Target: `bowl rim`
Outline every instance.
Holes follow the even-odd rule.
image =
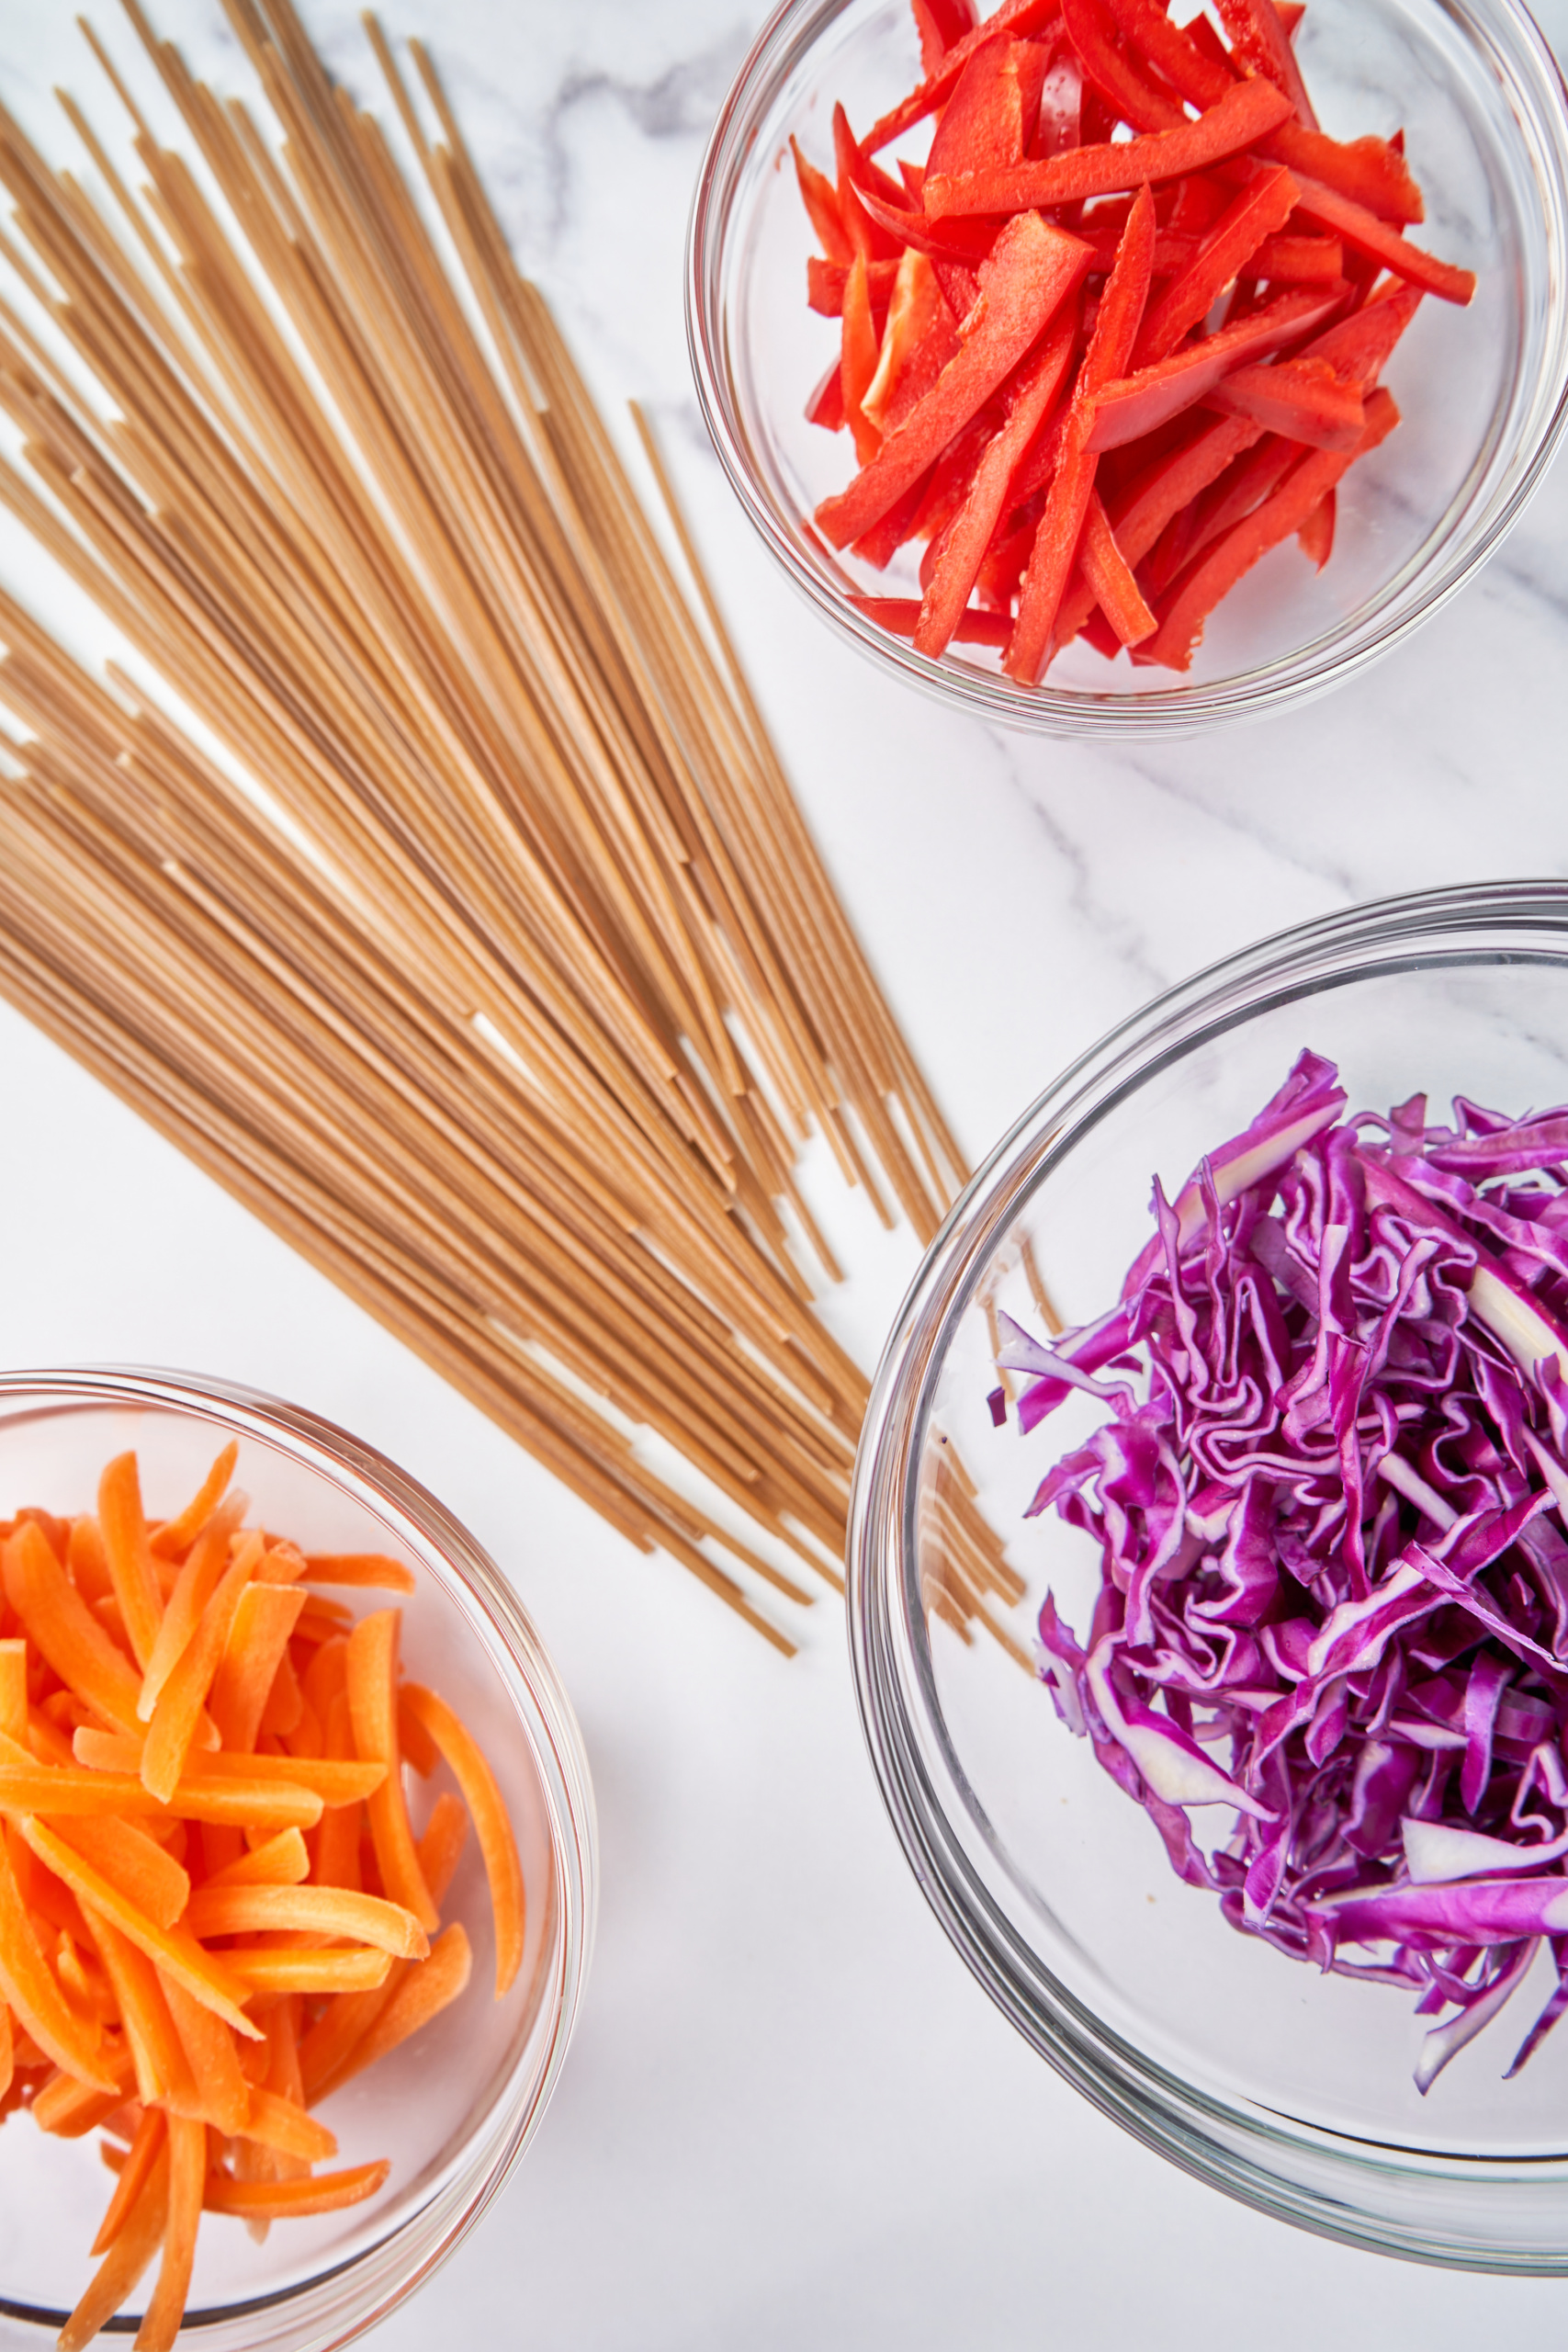
[[[0,1369],[0,1414],[32,1396],[64,1407],[131,1405],[201,1418],[280,1451],[321,1477],[347,1479],[411,1527],[446,1568],[485,1621],[483,1633],[467,1611],[469,1630],[494,1668],[500,1647],[528,1705],[504,1677],[502,1685],[516,1711],[544,1799],[551,1848],[550,1904],[559,1926],[541,1990],[540,2017],[549,2018],[547,2044],[532,2069],[520,2071],[511,2098],[491,2110],[446,2162],[430,2193],[381,2237],[289,2286],[190,2310],[183,2325],[201,2328],[215,2352],[336,2352],[387,2317],[452,2254],[503,2188],[536,2132],[558,2078],[579,2013],[594,1938],[598,1891],[598,1834],[593,1790],[581,1729],[558,1670],[514,1589],[491,1555],[440,1499],[369,1442],[310,1410],[240,1382],[166,1368],[113,1364]],[[64,2314],[0,2300],[0,2315],[23,2324],[57,2332]]]
[[[1568,426],[1568,79],[1523,0],[1434,0],[1434,13],[1451,19],[1484,16],[1511,51],[1513,113],[1529,122],[1534,181],[1541,200],[1548,250],[1545,365],[1527,401],[1517,445],[1479,519],[1460,539],[1432,549],[1417,569],[1395,574],[1368,624],[1363,615],[1259,667],[1205,686],[1180,685],[1134,695],[1042,685],[1030,691],[981,668],[931,660],[869,620],[807,564],[746,455],[725,360],[726,316],[719,290],[729,218],[728,196],[771,105],[771,94],[834,21],[860,0],[781,0],[752,42],[720,107],[699,169],[688,220],[683,273],[686,344],[699,405],[713,447],[743,509],[794,589],[866,657],[935,698],[1018,732],[1077,740],[1130,733],[1141,741],[1169,740],[1267,718],[1324,695],[1381,659],[1450,601],[1502,544],[1537,492]]]
[[[1002,1906],[1003,1868],[986,1869],[952,1752],[940,1727],[922,1741],[907,1701],[911,1686],[935,1698],[908,1621],[919,1605],[913,1589],[915,1509],[921,1442],[950,1329],[968,1305],[995,1239],[1025,1193],[1105,1110],[1168,1061],[1265,1010],[1326,986],[1385,973],[1515,959],[1568,963],[1568,881],[1528,879],[1461,886],[1377,899],[1270,934],[1162,992],[1080,1054],[1012,1125],[982,1163],[927,1252],[899,1309],[874,1379],[852,1486],[847,1551],[848,1632],[857,1704],[872,1768],[896,1835],[933,1912],[965,1963],[1024,2039],[1103,2112],[1188,2172],[1258,2210],[1340,2242],[1437,2266],[1528,2276],[1568,2276],[1568,2157],[1482,2157],[1385,2148],[1292,2120],[1286,2131],[1190,2084],[1123,2041],[1053,1976]],[[1506,2184],[1553,2196],[1551,2246],[1456,2234],[1450,2196]],[[1376,2177],[1400,2211],[1368,2214],[1354,2204],[1356,2187]],[[1295,2177],[1284,2181],[1258,2160],[1270,2144],[1290,2149]]]

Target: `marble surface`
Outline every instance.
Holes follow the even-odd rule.
[[[513,1573],[576,1699],[594,1770],[604,1848],[600,1938],[579,2035],[549,2116],[502,2202],[446,2270],[374,2338],[386,2352],[479,2340],[563,2352],[838,2352],[840,2347],[1222,2346],[1267,2335],[1276,2352],[1313,2352],[1337,2335],[1452,2352],[1483,2337],[1568,2327],[1568,2287],[1415,2271],[1288,2233],[1187,2180],[1101,2120],[1038,2062],[979,1993],[933,1923],[886,1824],[860,1742],[840,1625],[824,1604],[800,1659],[784,1665],[667,1562],[634,1555],[452,1393],[14,1015],[0,1009],[0,1362],[138,1361],[217,1371],[296,1398],[358,1430],[437,1491]],[[919,701],[832,639],[772,571],[706,450],[687,374],[679,291],[684,214],[709,121],[763,13],[754,0],[392,0],[387,27],[431,42],[523,260],[553,295],[605,400],[637,395],[656,415],[761,702],[854,918],[965,1146],[977,1156],[1065,1062],[1155,991],[1266,930],[1389,891],[1492,876],[1568,873],[1563,746],[1568,639],[1568,472],[1561,465],[1488,571],[1410,643],[1334,698],[1249,731],[1116,754],[1005,737]],[[64,0],[0,8],[0,94],[39,128],[53,81],[90,82]],[[917,1259],[908,1232],[885,1238],[832,1209],[854,1274],[830,1312],[868,1363]],[[333,63],[368,86],[355,13],[343,0],[310,0],[305,13]],[[200,66],[220,73],[227,43],[207,0],[156,10]],[[998,1021],[999,940],[1030,967],[1030,1022]],[[1568,54],[1568,0],[1549,0],[1545,29]],[[7,545],[0,577],[27,593],[37,583]]]

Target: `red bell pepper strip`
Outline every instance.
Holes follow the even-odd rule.
[[[1406,226],[1422,222],[1426,213],[1421,192],[1404,163],[1402,150],[1371,134],[1346,142],[1292,122],[1284,124],[1258,143],[1261,153],[1364,206],[1378,218]]]
[[[874,154],[937,108],[947,97],[970,58],[982,44],[1005,34],[1021,38],[1038,30],[1059,14],[1059,0],[1003,0],[1003,6],[953,45],[919,85],[874,125],[863,143],[863,153]]]
[[[953,260],[973,270],[987,256],[1002,224],[1000,219],[982,220],[968,219],[934,223],[921,212],[892,205],[867,188],[857,190],[857,199],[870,218],[903,248],[912,245],[933,259]]]
[[[1358,445],[1365,419],[1359,387],[1341,382],[1325,361],[1300,358],[1271,366],[1249,365],[1235,369],[1211,390],[1204,404],[1223,414],[1247,416],[1270,431],[1307,447],[1331,450],[1352,448]]]
[[[841,356],[835,359],[818,385],[807,404],[805,413],[807,422],[834,433],[842,429],[846,422],[842,401]]]
[[[1081,119],[1084,94],[1082,70],[1070,47],[1055,57],[1043,81],[1037,119],[1029,152],[1032,160],[1043,160],[1078,147],[1082,143]]]
[[[1145,316],[1133,360],[1135,370],[1168,357],[1191,329],[1207,316],[1216,300],[1257,253],[1263,241],[1280,229],[1297,203],[1296,180],[1281,166],[1262,169],[1235,197],[1203,240],[1191,264],[1166,290]]]
[[[934,254],[931,256],[938,281],[947,303],[962,332],[978,300],[980,289],[977,275],[965,265]]]
[[[925,172],[952,172],[1020,164],[1024,160],[1026,136],[1034,127],[1045,67],[1045,54],[1037,45],[998,38],[981,46],[964,67],[942,113],[928,156]]]
[[[1115,21],[1100,0],[1062,0],[1063,23],[1087,78],[1108,102],[1119,119],[1138,131],[1150,132],[1183,126],[1187,119],[1179,98],[1173,91],[1159,89],[1115,43]]]
[[[1089,449],[1099,389],[1125,367],[1142,321],[1151,278],[1156,235],[1155,201],[1145,186],[1129,215],[1117,263],[1109,279],[1062,431],[1061,453],[1021,588],[1018,616],[1002,665],[1009,675],[1027,684],[1036,684],[1051,654],[1053,632],[1081,536],[1098,461]]]
[[[1268,237],[1240,275],[1273,285],[1289,284],[1322,284],[1338,282],[1343,273],[1344,248],[1338,239],[1322,235],[1292,233]]]
[[[1356,384],[1363,392],[1374,383],[1424,299],[1419,288],[1402,285],[1370,302],[1307,344],[1296,356],[1326,361],[1342,381]]]
[[[1193,650],[1201,639],[1205,620],[1217,604],[1272,548],[1299,530],[1324,496],[1359,458],[1379,445],[1399,422],[1399,411],[1387,390],[1378,389],[1368,401],[1366,423],[1357,449],[1341,452],[1314,451],[1303,458],[1262,507],[1238,523],[1184,574],[1164,611],[1157,634],[1145,647],[1145,653],[1164,665],[1182,672],[1190,668]]]
[[[1329,489],[1297,533],[1298,544],[1318,571],[1322,571],[1332,554],[1337,523],[1337,490]]]
[[[840,212],[837,195],[830,181],[804,157],[793,134],[790,142],[800,194],[824,254],[829,260],[847,267],[853,258],[854,249]]]
[[[853,594],[847,601],[888,632],[912,639],[919,622],[922,607],[917,599],[880,598]],[[953,642],[1004,647],[1012,628],[1009,616],[966,610],[960,617]]]
[[[835,106],[832,123],[835,150],[838,207],[844,229],[855,252],[863,254],[867,261],[897,257],[902,242],[874,219],[862,200],[862,181],[884,200],[901,201],[902,188],[863,157],[840,103]]]
[[[945,53],[976,26],[976,0],[912,0],[912,10],[920,46],[922,74],[930,75],[941,62]]]
[[[964,505],[949,526],[921,606],[921,618],[914,639],[916,650],[937,660],[952,639],[1008,502],[1010,488],[1035,437],[1056,403],[1076,347],[1078,327],[1076,306],[1067,306],[1017,376],[1006,424],[987,445],[977,466]]]
[[[1338,305],[1340,291],[1332,289],[1288,291],[1254,314],[1132,376],[1107,384],[1099,391],[1089,447],[1098,451],[1116,447],[1136,439],[1200,400],[1232,368],[1257,357],[1318,323]]]
[[[1289,115],[1289,101],[1270,82],[1255,80],[1234,85],[1224,99],[1195,121],[1125,141],[1088,145],[1043,162],[965,175],[928,176],[923,192],[930,218],[1015,212],[1030,207],[1051,208],[1189,175],[1250,148]]]
[[[966,338],[936,383],[846,490],[817,509],[817,524],[834,546],[841,548],[867,530],[940,453],[1011,372],[1086,272],[1090,254],[1080,241],[1047,225],[1033,212],[1024,212],[1007,223],[980,275],[982,297]]]
[[[918,533],[923,505],[931,488],[931,475],[922,475],[871,529],[852,544],[851,553],[876,570],[884,570],[897,550]]]
[[[1156,236],[1154,269],[1155,277],[1174,276],[1186,269],[1196,255],[1200,241],[1194,236],[1160,231]],[[1120,228],[1095,226],[1092,231],[1081,225],[1076,232],[1090,247],[1093,256],[1089,275],[1107,274],[1113,264],[1120,241]]]
[[[1201,237],[1211,230],[1226,208],[1235,190],[1215,174],[1202,173],[1185,176],[1173,191],[1162,191],[1168,198],[1168,207],[1164,224],[1168,230]]]
[[[849,273],[848,266],[813,255],[807,259],[807,306],[820,316],[841,317],[844,289]],[[868,265],[869,291],[874,317],[886,313],[899,264],[886,259]]]
[[[1098,491],[1090,492],[1079,557],[1084,575],[1121,646],[1135,645],[1156,633],[1158,623],[1143,597],[1122,549],[1119,546]]]
[[[878,364],[878,345],[871,311],[865,255],[857,253],[846,282],[842,317],[840,372],[843,413],[853,437],[858,461],[864,466],[875,456],[883,436],[863,413],[863,400],[875,375]]]
[[[1111,512],[1117,542],[1129,566],[1137,570],[1174,517],[1187,508],[1261,435],[1261,428],[1246,419],[1211,419],[1204,417],[1184,441],[1139,473],[1111,502]],[[1085,626],[1098,601],[1094,591],[1081,576],[1074,581],[1060,608],[1055,633],[1057,645],[1065,644]]]
[[[1299,213],[1341,238],[1345,243],[1413,284],[1462,307],[1472,299],[1476,284],[1474,273],[1447,263],[1414,246],[1358,203],[1307,177],[1300,180]]]
[[[1259,507],[1270,496],[1303,455],[1300,446],[1274,435],[1266,435],[1215,483],[1212,494],[1198,502],[1182,560],[1183,566]],[[1177,575],[1172,571],[1164,584],[1168,587]]]
[[[1306,12],[1305,0],[1276,0],[1277,12],[1288,40],[1293,44],[1296,33]]]
[[[1129,43],[1165,78],[1182,98],[1202,109],[1217,104],[1236,79],[1230,66],[1214,62],[1197,47],[1190,32],[1174,25],[1158,0],[1109,0],[1110,9]]]
[[[1218,12],[1231,42],[1233,52],[1248,69],[1269,79],[1291,99],[1293,114],[1307,130],[1315,130],[1319,127],[1294,52],[1273,0],[1217,0]]]
[[[934,384],[960,347],[956,327],[929,257],[910,248],[897,266],[897,277],[884,327],[877,369],[862,400],[863,411],[883,436],[902,422]]]

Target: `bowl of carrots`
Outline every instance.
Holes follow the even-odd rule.
[[[353,2339],[425,2277],[485,2209],[532,2137],[563,2061],[591,1949],[596,1883],[593,1804],[580,1734],[556,1673],[504,1577],[439,1504],[369,1448],[303,1411],[242,1389],[171,1374],[72,1371],[0,1375],[0,2306],[17,2337],[85,2346],[111,2321],[154,2352],[189,2327],[223,2352],[276,2352]]]
[[[1154,0],[787,0],[760,36],[720,114],[699,180],[688,243],[687,334],[704,414],[734,490],[793,583],[854,643],[904,677],[984,717],[1049,734],[1174,733],[1272,712],[1326,691],[1389,650],[1459,590],[1523,511],[1568,418],[1568,109],[1555,61],[1516,0],[1221,0],[1179,24]]]

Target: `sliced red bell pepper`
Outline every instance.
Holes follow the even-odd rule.
[[[1301,178],[1298,214],[1341,238],[1345,243],[1410,283],[1462,307],[1472,299],[1476,284],[1475,273],[1447,263],[1414,246],[1361,205],[1309,178]]]
[[[1080,560],[1086,579],[1121,646],[1137,645],[1156,632],[1157,622],[1145,602],[1113,531],[1098,492],[1090,492],[1080,551]]]
[[[1276,0],[1277,11],[1288,40],[1293,44],[1296,33],[1306,12],[1305,0]]]
[[[1337,524],[1337,490],[1330,489],[1297,532],[1298,544],[1320,572],[1332,555]]]
[[[1156,237],[1154,268],[1156,277],[1174,276],[1187,268],[1197,253],[1200,241],[1191,235],[1173,234],[1161,231]],[[1080,226],[1076,232],[1089,244],[1094,257],[1090,268],[1090,276],[1105,273],[1113,266],[1121,233],[1120,229],[1096,225],[1092,231]]]
[[[855,594],[847,600],[868,617],[891,633],[912,639],[919,621],[922,606],[917,599],[874,598]],[[953,641],[1003,648],[1012,628],[1008,616],[966,610],[961,616]]]
[[[1335,283],[1342,277],[1344,255],[1341,241],[1329,236],[1303,233],[1273,235],[1266,240],[1246,266],[1245,276],[1271,285]]]
[[[910,248],[897,266],[897,277],[883,331],[877,369],[861,401],[864,413],[883,436],[901,423],[935,383],[960,346],[956,327],[929,257]]]
[[[1426,215],[1422,195],[1404,161],[1403,150],[1371,134],[1346,142],[1292,122],[1282,125],[1258,143],[1261,153],[1364,206],[1378,218],[1406,226],[1421,222]]]
[[[1269,497],[1303,455],[1300,446],[1271,433],[1261,437],[1215,484],[1211,494],[1199,501],[1188,543],[1188,558],[1194,557],[1226,533]]]
[[[1417,288],[1401,285],[1330,327],[1303,346],[1297,357],[1325,360],[1342,379],[1366,390],[1377,379],[1424,299]]]
[[[982,220],[971,218],[933,223],[921,212],[893,205],[868,188],[860,188],[856,194],[863,211],[901,248],[912,245],[931,258],[954,261],[973,270],[987,257],[1003,223],[999,218]]]
[[[844,288],[849,273],[848,266],[813,255],[807,259],[807,306],[821,316],[841,317]],[[887,259],[868,265],[869,291],[874,317],[886,313],[899,264]]]
[[[834,433],[842,430],[846,422],[842,401],[841,356],[834,360],[820,380],[807,404],[805,413],[807,422]]]
[[[1257,511],[1238,523],[1182,575],[1162,614],[1159,630],[1145,648],[1145,653],[1170,669],[1188,670],[1207,618],[1217,604],[1272,548],[1299,530],[1320,502],[1356,460],[1381,443],[1399,422],[1399,412],[1391,395],[1380,387],[1368,401],[1365,427],[1356,450],[1341,452],[1314,451],[1300,460],[1280,487]]]
[[[902,241],[874,219],[862,198],[863,182],[866,191],[897,204],[901,201],[902,188],[863,156],[840,103],[834,107],[832,123],[837,170],[836,192],[840,218],[854,252],[863,254],[867,261],[897,257]]]
[[[1304,334],[1336,310],[1340,298],[1338,289],[1288,291],[1235,326],[1228,326],[1133,376],[1106,384],[1099,392],[1089,446],[1095,450],[1111,449],[1136,439],[1200,400],[1233,368]]]
[[[842,220],[832,183],[804,157],[793,133],[790,141],[800,194],[823,253],[829,261],[847,267],[853,257],[854,249]]]
[[[1271,83],[1259,79],[1235,84],[1222,100],[1195,121],[1129,141],[1087,145],[1047,161],[1008,169],[953,175],[929,175],[923,191],[930,218],[1015,212],[1030,207],[1051,208],[1189,175],[1251,147],[1289,115],[1289,101]]]
[[[920,46],[922,74],[930,74],[939,66],[945,54],[976,25],[976,0],[912,0],[912,10]]]
[[[1199,49],[1189,31],[1175,27],[1158,0],[1110,0],[1111,11],[1133,49],[1145,59],[1184,99],[1202,109],[1217,104],[1236,78],[1228,65],[1214,62]]]
[[[874,378],[878,364],[877,336],[871,311],[866,260],[863,254],[857,254],[847,277],[842,314],[840,371],[843,413],[852,435],[858,460],[863,466],[870,462],[882,444],[882,435],[863,412],[863,396]]]
[[[1059,0],[1006,0],[991,16],[953,45],[921,84],[873,126],[863,144],[863,153],[874,155],[931,112],[945,100],[972,55],[984,43],[1004,34],[1022,37],[1041,29],[1059,14]]]
[[[1042,85],[1037,120],[1028,152],[1032,160],[1044,160],[1079,147],[1082,140],[1081,117],[1084,94],[1082,70],[1070,46],[1057,54],[1047,70]]]
[[[1194,427],[1189,421],[1186,439],[1139,472],[1110,503],[1118,546],[1134,571],[1148,555],[1174,517],[1190,505],[1262,432],[1247,419],[1204,419]],[[1064,599],[1055,631],[1058,643],[1064,643],[1084,628],[1097,602],[1095,593],[1080,576]]]
[[[1038,516],[1024,509],[1030,519],[1000,538],[987,551],[976,579],[976,594],[983,609],[1006,616],[1006,624],[1010,635],[1012,602],[1032,544]]]
[[[1117,44],[1115,21],[1101,0],[1062,0],[1063,23],[1087,78],[1109,103],[1120,119],[1146,133],[1183,126],[1187,119],[1179,98],[1172,90],[1160,88]]]
[[[1295,117],[1311,131],[1319,127],[1291,42],[1272,0],[1216,0],[1220,18],[1231,41],[1233,54],[1248,69],[1272,81],[1290,98]]]
[[[921,605],[921,618],[914,639],[917,650],[938,659],[954,633],[1009,499],[1010,489],[1033,441],[1059,399],[1077,345],[1078,324],[1075,306],[1066,306],[1014,379],[1006,424],[986,447],[963,506],[949,526]]]
[[[931,256],[939,285],[962,334],[978,300],[980,289],[978,277],[975,271],[963,264],[932,253]]]
[[[1049,658],[1057,614],[1077,549],[1098,461],[1089,449],[1099,389],[1124,368],[1139,330],[1151,282],[1156,220],[1152,196],[1145,186],[1129,215],[1118,259],[1107,285],[1062,433],[1062,448],[1021,589],[1018,616],[1002,665],[1009,675],[1030,685],[1037,682]]]
[[[1035,126],[1046,62],[1044,52],[1035,44],[1000,37],[981,46],[966,64],[942,112],[927,160],[926,172],[952,172],[1020,164],[1024,160],[1026,140]]]
[[[917,535],[923,504],[930,488],[931,475],[922,475],[869,531],[852,544],[851,553],[874,569],[884,570],[897,549]]]
[[[1080,280],[1090,257],[1082,242],[1047,225],[1033,212],[1023,212],[1006,224],[980,273],[981,300],[972,315],[967,338],[935,384],[845,492],[822,503],[817,511],[817,523],[834,546],[842,548],[869,529],[1004,381]]]
[[[1297,202],[1297,183],[1282,165],[1263,169],[1236,195],[1201,243],[1191,263],[1166,289],[1145,316],[1134,354],[1134,368],[1142,368],[1168,356],[1189,332],[1207,317],[1215,301],[1265,241],[1281,228]]]
[[[1156,205],[1163,197],[1168,200],[1168,210],[1164,217],[1164,224],[1171,232],[1189,233],[1199,239],[1213,228],[1230,202],[1235,189],[1215,175],[1201,173],[1188,175],[1175,183],[1167,183],[1161,187]]]
[[[1333,451],[1355,447],[1365,422],[1359,387],[1342,382],[1324,360],[1302,357],[1270,366],[1247,365],[1232,371],[1206,395],[1205,405],[1222,414],[1249,417],[1262,427],[1304,446]]]
[[[984,447],[1005,423],[1005,413],[998,401],[988,400],[948,447],[931,471],[910,536],[932,542],[941,537],[961,507]]]

